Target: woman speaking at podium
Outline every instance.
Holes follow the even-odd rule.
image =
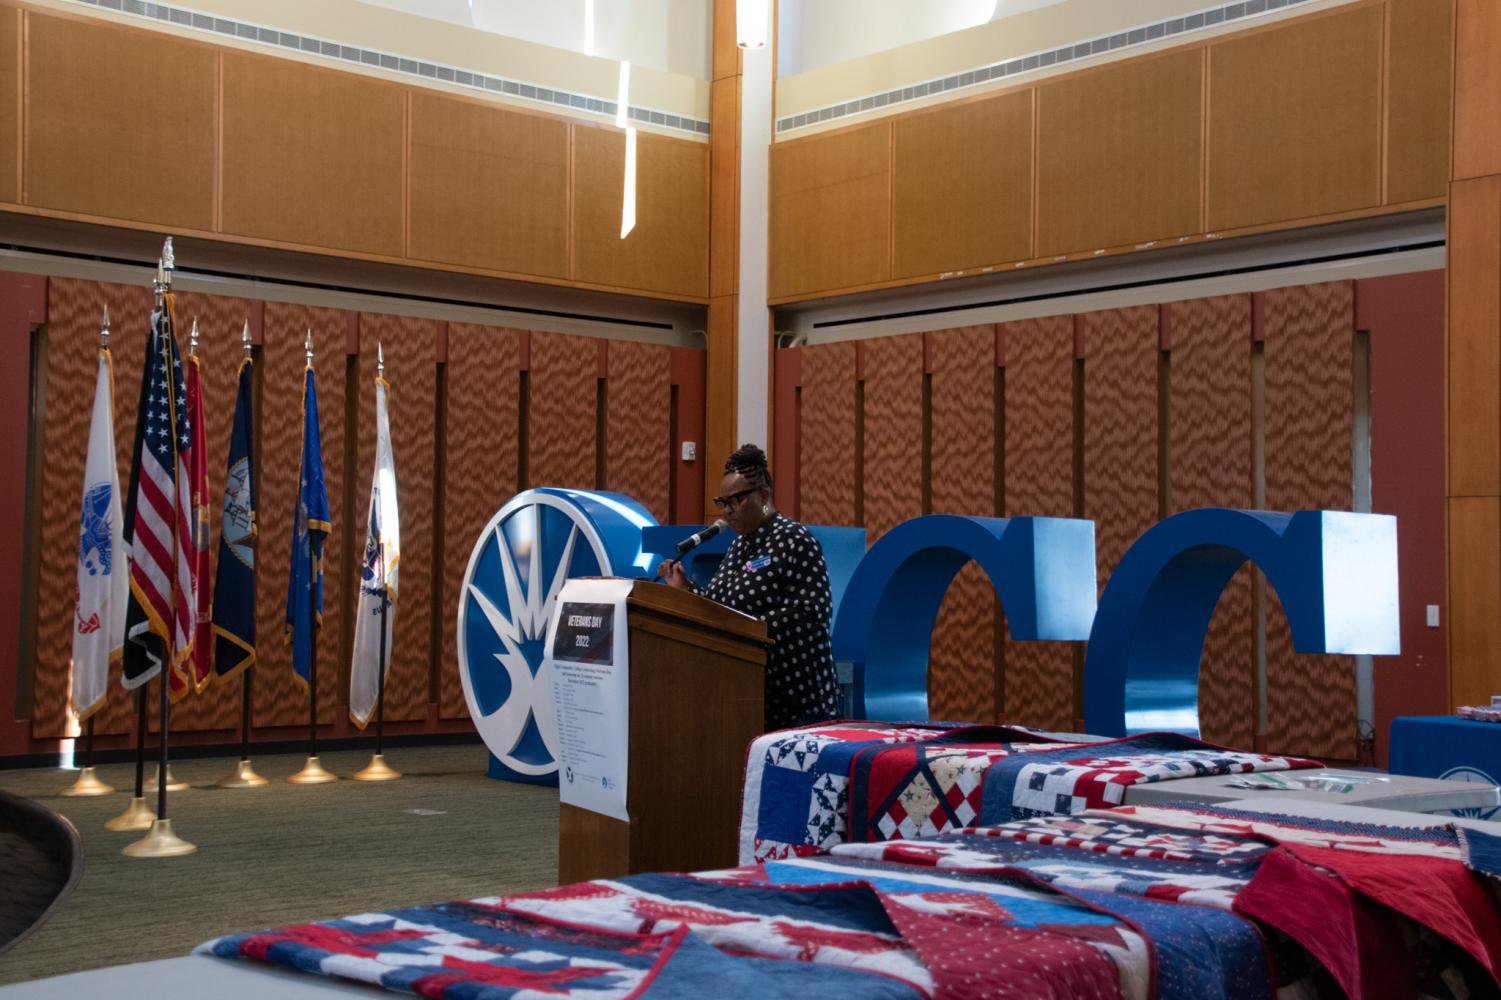
[[[822,549],[805,527],[776,511],[771,502],[772,483],[765,453],[754,444],[746,444],[730,456],[724,467],[725,475],[714,501],[736,536],[705,590],[692,585],[679,561],[665,560],[658,569],[667,585],[698,592],[715,601],[765,621],[771,641],[765,673],[764,720],[768,732],[832,719],[836,714],[837,688],[830,636],[832,597]]]

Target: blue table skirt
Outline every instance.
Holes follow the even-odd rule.
[[[1501,772],[1501,723],[1478,722],[1447,716],[1432,717],[1398,717],[1392,721],[1390,736],[1389,770],[1396,774],[1500,784]]]

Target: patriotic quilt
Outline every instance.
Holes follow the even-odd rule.
[[[1126,788],[1135,784],[1214,775],[1319,767],[1316,760],[1229,750],[1178,734],[1160,733],[1088,743],[1018,727],[985,727],[938,723],[838,722],[762,735],[750,745],[743,793],[739,861],[744,863],[821,854],[842,843],[917,839],[1034,816],[1068,814],[1121,804]]]
[[[582,883],[531,893],[404,909],[220,938],[199,947],[199,954],[251,960],[442,1000],[742,996],[811,998],[815,994],[884,998],[1056,997],[1199,1000],[1284,996],[1471,997],[1501,992],[1501,912],[1494,881],[1501,872],[1501,840],[1455,827],[1414,830],[1247,814],[1196,805],[1090,809],[1073,816],[1041,816],[919,840],[839,845],[827,856],[778,859],[713,873],[641,875]]]

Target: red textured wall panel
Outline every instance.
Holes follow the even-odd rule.
[[[40,538],[32,728],[33,737],[60,737],[67,731],[71,644],[76,586],[76,560],[83,475],[97,367],[98,335],[103,308],[108,305],[112,322],[111,346],[115,380],[114,403],[115,432],[121,490],[127,489],[132,444],[151,305],[151,291],[146,288],[53,277],[48,284],[46,411],[39,435],[45,455],[39,485]],[[128,732],[133,717],[131,696],[120,687],[119,665],[111,668],[108,704],[96,717],[96,733]]]
[[[807,524],[854,525],[855,521],[855,368],[856,346],[852,341],[802,347],[802,389],[800,439],[799,518]],[[710,489],[718,486],[712,474],[709,478]]]
[[[1084,360],[1084,516],[1095,521],[1097,582],[1102,587],[1131,543],[1158,519],[1158,375],[1159,349],[1158,309],[1154,305],[1081,314],[1077,319]]]
[[[677,390],[676,436],[672,441],[672,499],[669,519],[670,523],[696,523],[704,514],[705,473],[710,467],[704,455],[696,453],[694,459],[686,461],[681,458],[681,442],[694,442],[701,452],[705,439],[706,351],[694,348],[670,348],[671,385]],[[775,483],[779,489],[782,483],[779,477]]]
[[[256,452],[260,483],[257,511],[259,549],[257,607],[258,658],[253,693],[255,726],[307,725],[309,696],[291,667],[290,647],[284,643],[289,564],[299,484],[306,332],[311,329],[314,340],[322,455],[333,530],[325,545],[323,626],[318,635],[319,723],[331,723],[342,714],[346,698],[339,685],[343,664],[345,554],[342,542],[345,530],[344,489],[346,349],[349,317],[344,311],[270,302],[265,308],[261,395],[259,408],[260,436]]]
[[[996,509],[996,367],[994,326],[986,325],[935,331],[927,334],[931,383],[932,458],[931,479],[932,513],[992,516]],[[971,562],[956,576],[939,609],[930,656],[929,677],[930,714],[931,718],[1000,722],[1001,677],[997,636],[999,608],[993,584],[980,568]]]
[[[1005,359],[1005,508],[1008,516],[1042,515],[1071,516],[1073,512],[1073,431],[1074,325],[1072,317],[1064,316],[1000,324],[999,331]],[[1075,720],[1073,665],[1075,652],[1068,643],[1011,641],[1008,636],[1005,652],[1005,722],[1051,728],[1069,728]]]
[[[532,332],[530,350],[530,404],[528,418],[528,487],[562,487],[592,489],[596,484],[596,410],[598,370],[598,343],[595,339],[545,332]]]
[[[458,672],[456,627],[460,590],[470,556],[487,521],[515,494],[518,457],[518,396],[520,355],[518,330],[452,323],[448,329],[446,456],[444,471],[444,552],[443,617],[440,630],[443,644],[439,711],[442,718],[468,718],[468,713]]]
[[[1401,654],[1374,658],[1376,760],[1385,767],[1390,721],[1398,715],[1447,715],[1449,687],[1444,613],[1437,628],[1427,625],[1426,605],[1445,605],[1444,528],[1445,498],[1443,431],[1444,368],[1443,355],[1445,274],[1439,270],[1356,281],[1357,328],[1370,330],[1373,510],[1398,517]]]
[[[367,530],[368,507],[375,446],[374,385],[377,363],[377,343],[383,347],[389,391],[388,412],[397,482],[401,541],[399,587],[385,695],[386,720],[426,719],[433,657],[431,640],[433,621],[432,602],[436,387],[437,321],[409,317],[361,313],[358,397],[359,411],[356,473],[350,522],[354,529],[352,559],[361,559]],[[348,705],[350,665],[347,661],[341,671],[340,704]],[[350,587],[358,579],[351,566]]]
[[[1251,296],[1235,295],[1171,303],[1163,306],[1163,323],[1170,350],[1168,494],[1172,512],[1206,506],[1253,507],[1251,368]],[[1199,705],[1202,736],[1211,742],[1240,747],[1252,746],[1256,716],[1252,589],[1253,571],[1244,566],[1226,587],[1210,623],[1200,667]]]
[[[1349,509],[1352,502],[1353,391],[1352,387],[1353,285],[1346,281],[1260,292],[1265,348],[1265,477],[1268,508],[1289,511],[1306,508]],[[1268,750],[1348,759],[1355,756],[1355,674],[1353,657],[1294,654],[1285,618],[1273,591],[1268,587],[1267,646]]]
[[[659,522],[667,523],[674,454],[670,437],[671,349],[665,346],[627,341],[608,341],[608,357],[605,489],[629,494],[643,504]]]
[[[922,480],[924,348],[922,333],[864,341],[864,408],[863,467],[864,515],[868,544],[874,544],[890,527],[922,514],[923,485]]]
[[[24,434],[18,430],[27,426],[33,404],[30,365],[19,362],[32,356],[36,327],[45,323],[47,312],[47,279],[42,276],[11,272],[0,274],[0,351],[17,362],[0,368],[0,426],[17,429],[0,438],[0,463],[16,472],[0,480],[0,508],[13,513],[0,524],[0,650],[10,651],[0,654],[0,755],[25,752],[32,739],[29,715],[30,673],[36,662],[21,663],[19,653],[34,634],[35,614],[24,614],[29,609],[27,589],[34,584],[28,573],[25,555],[33,518],[40,517],[39,496],[32,496],[31,477],[20,472],[31,469],[43,446],[38,433]],[[21,671],[28,671],[25,685],[21,683]]]

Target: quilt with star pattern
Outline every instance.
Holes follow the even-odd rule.
[[[884,998],[1119,998],[1123,1000],[1258,1000],[1275,996],[1462,997],[1497,994],[1501,952],[1501,906],[1494,885],[1501,868],[1501,839],[1449,826],[1418,830],[1245,814],[1193,805],[1089,809],[1072,816],[1037,816],[927,839],[839,845],[828,855],[776,859],[719,872],[632,875],[521,894],[401,909],[217,938],[199,947],[199,954],[254,961],[442,1000],[743,996],[815,999],[818,995]]]
[[[836,722],[767,734],[754,740],[749,749],[742,803],[739,861],[743,863],[821,853],[845,842],[874,842],[931,837],[958,830],[1034,816],[1064,814],[1121,804],[1128,785],[1224,774],[1320,767],[1318,760],[1231,750],[1170,732],[1085,743],[1019,727],[987,727],[937,723]]]

